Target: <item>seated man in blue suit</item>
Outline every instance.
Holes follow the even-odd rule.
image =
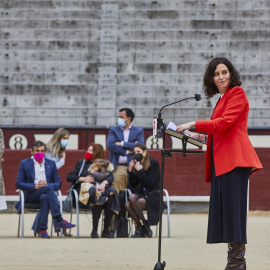
[[[131,124],[135,116],[133,111],[128,108],[123,108],[119,110],[118,126],[110,128],[107,140],[107,145],[110,152],[108,159],[113,164],[115,169],[113,173],[114,177],[114,187],[117,191],[124,190],[127,186],[127,182],[128,176],[127,171],[129,162],[134,158],[132,156],[134,147],[138,143],[144,143],[144,132],[142,128],[136,127]]]
[[[33,144],[31,153],[33,157],[21,161],[16,182],[16,187],[24,191],[25,197],[25,202],[30,203],[40,203],[40,218],[41,238],[50,238],[46,231],[47,227],[49,210],[51,210],[52,216],[56,221],[56,228],[63,229],[67,229],[75,227],[76,225],[71,224],[64,220],[63,219],[59,207],[57,198],[55,191],[61,189],[61,181],[54,161],[43,158],[46,151],[46,145],[40,141],[35,141]],[[20,202],[16,206],[16,207],[20,213],[21,207]]]

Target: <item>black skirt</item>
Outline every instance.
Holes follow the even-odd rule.
[[[211,187],[209,211],[207,243],[219,243],[236,242],[247,243],[246,231],[247,217],[247,203],[248,181],[250,174],[252,168],[242,167],[236,167],[231,171],[220,176],[215,177],[215,167],[212,157],[211,182]]]

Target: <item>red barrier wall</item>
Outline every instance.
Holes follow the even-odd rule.
[[[206,184],[204,181],[204,175],[205,153],[201,154],[187,154],[187,158],[183,158],[181,154],[174,153],[172,158],[165,158],[164,188],[166,188],[171,196],[207,196],[210,192],[210,184]],[[270,161],[269,148],[257,148],[256,151],[264,167],[264,169],[251,176],[250,187],[250,210],[270,210],[270,202],[269,197],[270,183],[269,179],[270,171]],[[16,195],[15,183],[19,166],[21,160],[30,157],[30,149],[24,150],[17,150],[5,149],[5,161],[2,163],[3,173],[7,195]],[[66,180],[67,175],[75,166],[76,162],[84,157],[84,150],[67,150],[66,164],[58,172],[63,183],[61,190],[65,196],[70,185]],[[149,150],[150,155],[161,163],[161,150]]]

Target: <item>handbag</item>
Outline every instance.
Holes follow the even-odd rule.
[[[127,192],[128,191],[122,190],[120,191],[119,191],[120,209],[117,220],[117,237],[129,237],[130,231],[130,220],[127,218],[128,214],[125,208],[125,203],[127,200]]]
[[[63,211],[70,213],[71,213],[72,209],[72,198],[71,191],[69,191],[69,193],[66,198],[64,202],[63,203]],[[71,190],[73,187],[72,185]]]
[[[68,192],[69,192],[64,202],[63,203],[63,211],[70,213],[71,213],[72,209],[72,194],[71,189],[73,189],[74,185],[72,185]],[[82,171],[85,163],[85,161],[84,159],[82,165],[78,174],[78,177],[80,177]]]
[[[123,216],[121,216],[118,218],[117,225],[117,237],[129,237],[130,231],[130,220],[129,220]]]

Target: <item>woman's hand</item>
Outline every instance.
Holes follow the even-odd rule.
[[[181,132],[185,132],[183,131],[189,130],[194,127],[195,127],[195,121],[187,123],[186,123],[176,127],[176,131]]]
[[[135,163],[134,159],[133,161],[132,159],[129,164],[129,172],[131,172],[133,170]]]
[[[85,182],[88,183],[86,182],[90,183],[94,182],[94,177],[93,177],[89,175],[85,177],[80,177],[79,180],[79,182]]]
[[[137,171],[139,171],[142,167],[143,166],[139,163],[141,162],[136,161],[134,167],[136,170]]]
[[[187,131],[184,133],[186,133],[192,138],[193,138],[202,142],[206,142],[207,138],[207,136],[203,134],[201,134],[194,132]]]
[[[101,191],[99,192],[104,192],[105,191],[106,183],[102,182],[97,188],[97,190]]]
[[[186,133],[192,138],[197,139],[195,140],[200,140],[200,134],[198,133],[187,131]]]

